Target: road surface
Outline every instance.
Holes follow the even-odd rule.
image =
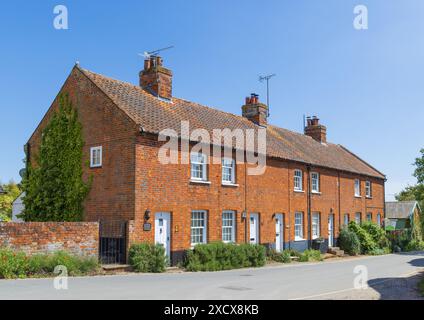
[[[382,256],[353,258],[315,263],[278,265],[255,269],[247,269],[206,273],[129,274],[124,275],[69,278],[68,290],[55,290],[52,279],[0,280],[0,300],[9,299],[166,299],[180,299],[185,300],[208,299],[252,300],[257,299],[315,299],[398,298],[390,295],[392,291],[405,298],[409,297],[406,291],[415,291],[409,287],[401,288],[397,285],[402,277],[406,279],[412,278],[416,273],[424,270],[424,252],[419,253],[395,254]],[[366,266],[359,268],[361,275],[368,276],[369,290],[360,290],[354,289],[354,280],[357,275],[353,270],[358,266]],[[384,283],[392,283],[384,288]],[[369,296],[366,292],[373,292]]]

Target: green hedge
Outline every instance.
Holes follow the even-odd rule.
[[[227,244],[219,242],[215,243],[196,245],[193,250],[187,251],[184,267],[190,271],[214,271],[225,270],[249,267],[257,267],[264,266],[266,261],[266,250],[264,246],[259,245],[243,244],[239,245],[233,244]]]
[[[300,254],[299,258],[299,262],[304,262],[319,261],[323,261],[323,258],[320,251],[318,250],[317,250],[310,249],[306,250],[301,253]]]
[[[69,276],[77,276],[97,273],[100,268],[96,258],[89,258],[70,255],[68,252],[61,251],[48,255],[44,254],[29,256],[22,252],[17,252],[7,249],[0,249],[0,278],[10,279],[17,278],[53,276],[55,267],[59,265],[66,266]]]
[[[275,250],[269,250],[267,253],[268,258],[269,260],[281,263],[291,263],[291,256],[290,251],[286,250],[280,251],[282,252],[278,252]]]
[[[130,247],[129,254],[129,263],[133,268],[134,272],[155,273],[159,273],[164,272],[168,263],[168,260],[165,254],[165,250],[163,246],[156,244],[143,243],[139,244],[135,244]]]

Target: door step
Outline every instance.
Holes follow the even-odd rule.
[[[130,265],[118,264],[112,264],[110,265],[103,265],[101,266],[103,270],[107,273],[126,272],[127,272],[131,271],[131,267]]]
[[[328,253],[341,257],[344,256],[344,251],[339,248],[340,247],[329,247],[328,249]]]

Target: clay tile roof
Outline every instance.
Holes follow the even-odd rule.
[[[84,74],[135,122],[147,132],[156,134],[165,129],[173,129],[180,135],[181,121],[189,121],[191,131],[198,128],[206,129],[212,135],[212,129],[252,129],[257,132],[259,127],[250,121],[243,117],[185,100],[173,97],[171,102],[163,101],[150,94],[138,86],[103,76],[78,67],[80,71]],[[271,125],[267,125],[267,156],[324,167],[385,179],[385,175],[380,172],[340,145],[330,143],[322,144],[303,134],[297,133]]]

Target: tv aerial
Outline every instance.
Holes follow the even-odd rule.
[[[174,46],[170,46],[163,48],[148,52],[146,50],[143,54],[139,53],[138,55],[144,57],[145,60],[147,60],[151,58],[152,57],[157,57],[160,52],[174,48]]]
[[[270,115],[269,110],[269,80],[277,75],[275,74],[268,74],[270,75],[259,76],[259,81],[262,82],[266,81],[267,91],[267,100],[268,112],[268,116]]]

